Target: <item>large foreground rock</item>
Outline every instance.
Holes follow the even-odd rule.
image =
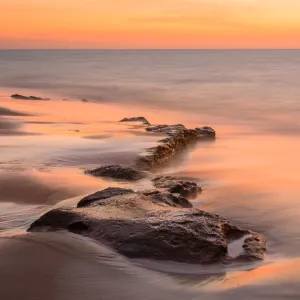
[[[134,192],[129,190],[110,188],[92,195],[89,202],[79,203],[77,208],[59,208],[50,211],[32,224],[28,231],[50,231],[63,229],[95,239],[111,247],[120,253],[132,258],[148,258],[162,260],[171,260],[180,262],[197,263],[228,262],[238,260],[245,260],[262,259],[266,248],[266,243],[263,237],[259,234],[244,230],[232,225],[224,217],[195,209],[182,209],[188,202],[169,198],[166,202],[164,196],[156,197],[162,193],[158,191],[146,192]],[[240,252],[231,258],[228,252],[228,244],[242,238],[246,239],[240,243]]]

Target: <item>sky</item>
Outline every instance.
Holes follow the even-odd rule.
[[[101,48],[115,48],[120,49],[143,48],[174,48],[178,49],[185,48],[222,48],[300,48],[300,0],[294,0],[0,0],[1,21],[0,28],[0,48],[5,49],[22,48],[70,49]]]

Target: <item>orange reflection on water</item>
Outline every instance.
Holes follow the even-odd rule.
[[[263,285],[267,283],[275,285],[281,283],[280,284],[298,282],[298,275],[300,271],[300,259],[291,259],[270,264],[266,265],[247,271],[236,272],[228,275],[223,281],[218,284],[212,284],[206,288],[210,288],[217,285],[218,289],[229,289],[238,288],[242,286],[253,285]]]

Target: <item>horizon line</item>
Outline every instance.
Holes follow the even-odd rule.
[[[87,51],[216,51],[220,50],[225,51],[230,50],[228,51],[239,50],[293,50],[300,50],[300,48],[0,48],[0,51],[19,51],[17,50],[26,51],[78,51],[82,50]]]

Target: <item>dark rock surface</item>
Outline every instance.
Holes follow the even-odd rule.
[[[266,251],[267,249],[266,244],[267,243],[262,241],[262,236],[259,234],[255,233],[249,237],[245,239],[243,246],[244,251],[237,257],[237,260],[241,260],[242,261],[246,259],[248,260],[252,260],[263,259]]]
[[[84,173],[89,174],[98,177],[107,177],[115,179],[129,180],[132,181],[141,179],[147,176],[146,172],[140,171],[140,170],[129,167],[118,165],[106,165],[108,166],[103,166],[92,170],[88,170]]]
[[[47,98],[43,98],[34,96],[26,96],[18,94],[14,94],[10,96],[12,97],[10,98],[25,100],[51,100]]]
[[[195,183],[190,181],[186,181],[175,177],[167,176],[159,176],[161,177],[157,177],[152,180],[155,187],[167,189],[170,193],[173,193],[178,194],[183,197],[193,199],[197,197],[199,193],[201,193],[202,189]]]
[[[143,195],[150,197],[151,201],[156,204],[166,206],[178,207],[187,208],[192,208],[192,204],[186,199],[182,197],[178,197],[170,193],[166,192],[162,192],[158,191],[149,193],[149,192],[145,191],[147,192],[142,192]]]
[[[203,136],[215,138],[216,134],[215,130],[213,128],[205,126],[206,127],[195,128],[195,129],[199,135],[203,135]]]
[[[150,125],[150,124],[146,118],[142,117],[134,117],[130,118],[124,118],[118,122],[142,122],[143,124]]]
[[[190,129],[185,128],[185,126],[181,124],[177,124],[175,125],[166,125],[150,126],[145,129],[149,132],[153,132],[160,133],[167,135],[167,138],[161,140],[158,146],[148,149],[146,155],[142,155],[138,157],[137,162],[137,166],[142,169],[149,170],[163,165],[167,163],[176,157],[185,150],[191,145],[196,143],[199,141],[209,139],[214,139],[214,136],[212,135],[210,130]]]
[[[165,194],[159,192],[134,192],[130,190],[124,193],[125,189],[110,188],[84,198],[93,200],[83,206],[78,204],[79,208],[60,208],[49,211],[31,225],[28,231],[50,231],[64,229],[93,238],[111,247],[123,255],[134,258],[149,258],[163,260],[171,260],[180,262],[197,263],[228,262],[245,260],[262,259],[266,248],[265,240],[261,235],[244,230],[232,225],[225,219],[216,214],[209,213],[195,209],[177,208],[184,203],[177,203],[169,198],[165,202]],[[246,239],[239,255],[235,257],[228,257],[228,243],[244,236],[251,236]],[[81,204],[86,201],[81,200]]]
[[[164,133],[169,135],[173,135],[178,133],[178,132],[183,130],[186,129],[184,125],[180,124],[177,124],[173,125],[160,125],[150,126],[146,128],[146,131],[151,132],[157,132]]]
[[[115,187],[111,187],[97,192],[93,194],[87,196],[80,200],[78,204],[77,203],[77,207],[87,207],[92,205],[97,205],[101,200],[109,198],[116,196],[122,196],[122,195],[134,193],[134,191],[130,189],[119,188]]]

